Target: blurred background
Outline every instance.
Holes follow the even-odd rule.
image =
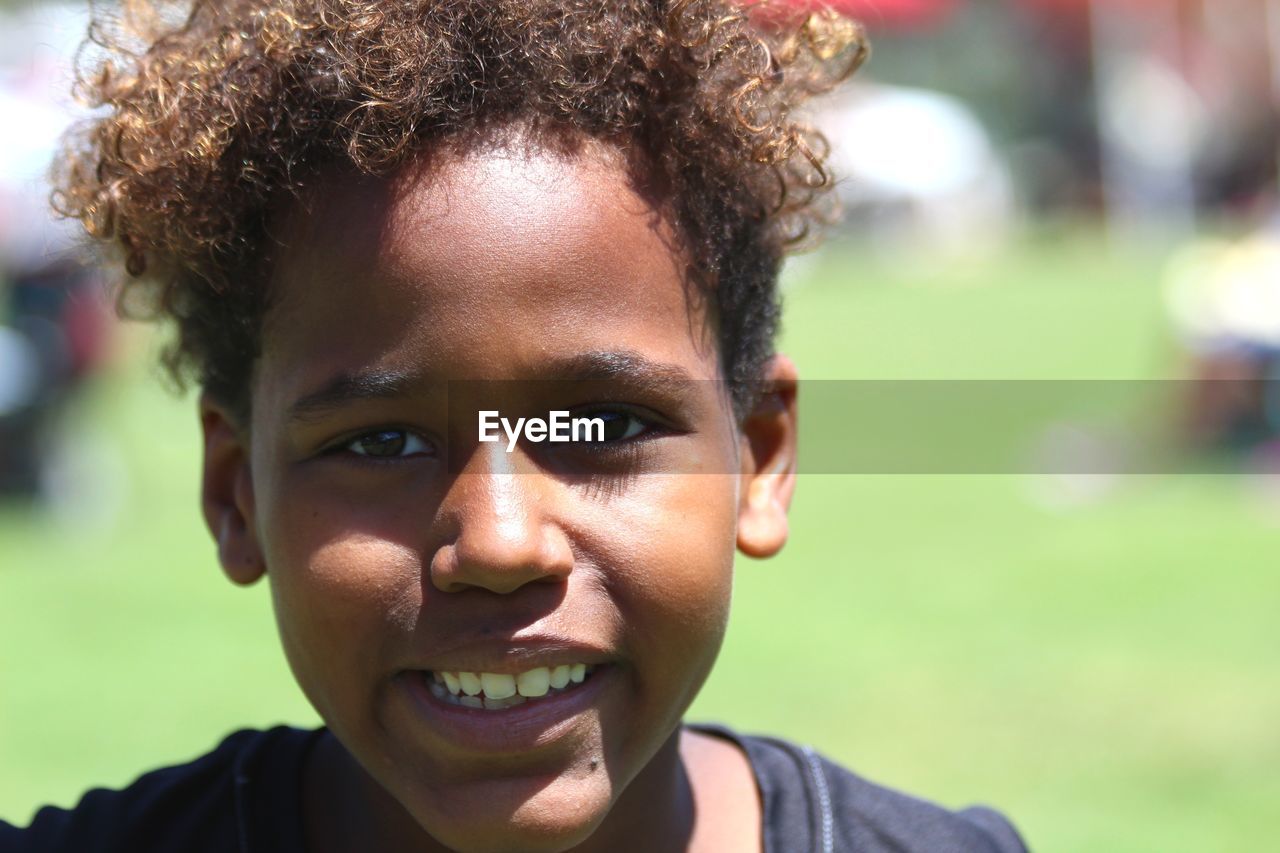
[[[1280,0],[848,0],[835,4],[866,22],[875,51],[855,83],[812,115],[832,140],[846,214],[824,248],[787,268],[784,346],[810,380],[1022,380],[1046,389],[1065,379],[1161,388],[1161,402],[1124,441],[1076,422],[1045,429],[1045,451],[1114,462],[997,473],[804,474],[796,494],[793,542],[778,560],[740,563],[734,615],[722,662],[690,715],[807,742],[867,776],[955,806],[982,800],[1007,811],[1036,851],[1248,851],[1273,849],[1280,824],[1280,574],[1274,570],[1280,526],[1280,358]],[[0,1],[0,817],[23,825],[40,803],[72,804],[90,785],[122,786],[144,770],[197,756],[235,727],[317,722],[290,677],[274,635],[266,587],[240,591],[222,579],[196,510],[197,428],[193,402],[165,392],[155,376],[156,333],[113,320],[94,269],[75,262],[74,233],[45,216],[45,172],[61,129],[74,117],[69,60],[87,24],[83,6]],[[1126,475],[1123,453],[1157,440],[1177,450],[1177,463]],[[946,448],[950,424],[922,411],[925,440]],[[816,429],[839,434],[843,424],[818,416]]]

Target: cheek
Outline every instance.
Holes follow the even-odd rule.
[[[662,562],[662,581],[672,586],[729,584],[735,540],[737,476],[716,474],[665,474],[661,475],[642,475],[628,493],[623,513],[632,546]]]
[[[274,608],[286,656],[303,690],[325,718],[341,699],[340,685],[363,685],[382,674],[390,664],[387,658],[388,644],[412,630],[421,601],[419,553],[387,532],[360,526],[351,508],[331,501],[309,499],[275,502],[264,515],[265,529],[277,532],[264,543]]]
[[[708,662],[713,659],[726,624],[731,594],[736,518],[736,476],[715,474],[697,475],[642,475],[623,497],[608,508],[612,519],[596,521],[596,528],[616,531],[608,547],[615,552],[608,580],[613,586],[626,623],[648,627],[638,639]]]
[[[421,539],[426,524],[417,511],[407,512],[402,508],[427,506],[428,494],[406,495],[394,488],[373,494],[299,476],[297,483],[284,482],[285,488],[274,490],[259,512],[268,575],[281,594],[288,592],[290,616],[294,599],[317,610],[317,617],[352,622],[355,629],[374,613],[395,618],[402,610],[406,596],[417,601]]]

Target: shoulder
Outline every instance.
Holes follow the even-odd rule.
[[[272,772],[273,766],[299,759],[313,733],[281,726],[267,731],[241,730],[225,738],[214,750],[190,762],[147,772],[122,790],[92,789],[70,810],[49,806],[39,809],[26,829],[15,828],[0,820],[0,853],[125,853],[157,853],[243,850],[247,819],[253,809],[251,791],[254,781]]]
[[[1026,847],[1010,822],[996,811],[980,806],[953,812],[930,802],[875,784],[819,755],[811,749],[774,738],[744,736],[719,727],[699,727],[704,731],[734,740],[747,755],[756,776],[762,800],[766,852],[799,850],[832,853],[843,851],[883,851],[933,853],[1025,853]]]

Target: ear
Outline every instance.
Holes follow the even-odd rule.
[[[787,356],[778,355],[773,358],[765,372],[765,391],[742,425],[742,484],[738,518],[737,545],[740,551],[748,556],[760,558],[773,556],[782,548],[788,537],[787,514],[795,484],[797,437],[797,399],[798,377],[794,363]]]
[[[219,559],[225,573],[235,584],[248,585],[258,580],[265,572],[265,564],[256,534],[254,519],[254,501],[247,436],[227,410],[204,393],[198,402],[203,435],[204,453],[201,499],[205,521],[217,545]]]

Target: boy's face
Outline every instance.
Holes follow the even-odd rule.
[[[495,146],[468,156],[438,156],[429,169],[386,180],[335,178],[287,221],[254,378],[249,429],[238,431],[215,403],[204,401],[206,440],[205,508],[227,571],[242,583],[268,573],[286,655],[306,694],[351,757],[432,836],[455,849],[561,849],[588,836],[623,799],[623,788],[674,797],[663,781],[643,782],[674,763],[675,728],[712,666],[726,626],[734,545],[761,556],[782,546],[791,478],[791,396],[739,430],[721,386],[715,345],[689,293],[670,230],[632,190],[617,159],[593,148],[576,157]],[[478,443],[476,409],[492,409],[511,420],[563,410],[605,415],[611,427],[604,445]],[[577,663],[590,671],[584,680],[506,708],[470,708],[435,679],[475,672],[499,696],[509,675],[537,694],[542,675]]]

